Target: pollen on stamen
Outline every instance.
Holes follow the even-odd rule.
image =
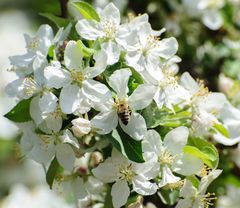
[[[24,79],[23,84],[24,88],[23,91],[25,95],[31,97],[35,92],[37,87],[35,86],[37,85],[33,78],[29,77],[28,77]]]
[[[213,200],[214,202],[217,198],[215,195],[215,193],[208,193],[205,195],[204,196],[201,200],[203,207],[204,208],[209,208],[209,207],[214,205],[214,204]]]
[[[115,34],[117,31],[117,27],[115,22],[111,20],[105,20],[103,24],[103,30],[107,38],[112,39],[114,38]]]
[[[71,70],[71,78],[75,81],[80,84],[84,81],[85,78],[83,74],[81,73],[83,72],[73,70],[72,72]]]
[[[124,179],[128,182],[130,183],[135,174],[132,168],[132,164],[128,164],[130,165],[123,167],[123,166],[119,168],[119,172],[121,176],[120,177],[121,180],[125,180]]]
[[[170,152],[168,150],[164,149],[159,156],[159,162],[161,162],[163,164],[167,164],[171,165],[174,161],[174,156],[172,156]]]
[[[180,180],[174,183],[170,183],[165,186],[172,191],[177,189],[181,189],[179,188],[183,187],[184,183],[184,180]]]
[[[38,38],[34,37],[36,38],[34,38],[27,44],[27,48],[32,49],[37,49],[39,45],[39,41]]]

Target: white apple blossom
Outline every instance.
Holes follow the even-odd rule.
[[[164,69],[158,68],[154,68],[150,67],[149,66],[148,71],[145,71],[141,72],[141,73],[144,78],[144,80],[155,88],[154,100],[159,108],[161,108],[164,106],[174,111],[173,106],[182,102],[189,99],[189,95],[188,91],[178,84],[178,81],[176,76],[174,76],[173,72],[170,71],[168,67],[168,66],[167,62],[165,66],[164,64]]]
[[[203,85],[205,84],[201,81],[197,82],[192,78],[188,72],[184,72],[186,73],[183,73],[180,80],[180,84],[188,91],[190,95],[189,98],[188,105],[190,105],[192,109],[192,129],[194,134],[199,135],[199,136],[208,134],[209,130],[214,127],[214,124],[218,124],[219,122],[217,118],[218,118],[220,110],[221,110],[226,102],[226,99],[223,93],[215,93],[209,92],[208,88]]]
[[[219,158],[216,150],[211,143],[204,140],[208,136],[225,145],[233,145],[239,142],[239,110],[230,105],[223,94],[209,92],[202,82],[195,81],[188,73],[184,73],[179,82],[176,75],[178,71],[178,64],[181,60],[176,54],[178,47],[176,39],[172,37],[163,39],[158,38],[166,29],[157,31],[152,29],[147,14],[137,16],[131,15],[125,23],[121,24],[119,10],[111,3],[96,11],[86,2],[69,1],[69,5],[77,7],[82,16],[75,26],[76,32],[70,23],[65,29],[61,28],[55,37],[51,28],[46,25],[41,26],[35,37],[24,36],[27,42],[27,54],[10,58],[18,78],[7,86],[7,93],[20,101],[5,117],[17,123],[22,134],[19,144],[19,153],[40,163],[45,168],[48,185],[64,195],[76,196],[76,206],[101,208],[113,203],[113,208],[119,208],[127,204],[128,207],[143,207],[144,196],[158,194],[163,201],[163,192],[173,191],[177,193],[181,188],[178,201],[177,208],[202,208],[212,204],[212,194],[205,194],[208,186],[222,171],[215,169]],[[201,15],[213,8],[218,10],[221,6],[217,6],[211,1],[200,0],[196,5]],[[205,163],[211,162],[215,165],[210,173]],[[185,118],[183,123],[181,115],[193,115]],[[198,188],[198,178],[194,175],[202,177]],[[201,137],[194,140],[195,135]],[[159,135],[165,135],[163,140]],[[132,196],[137,198],[130,201]],[[70,17],[65,21],[71,21]],[[157,103],[153,107],[152,102]]]
[[[226,195],[220,196],[218,199],[216,208],[238,208],[240,203],[240,190],[239,188],[232,185],[228,185]]]
[[[161,139],[159,134],[154,130],[149,130],[146,134],[142,142],[144,159],[151,162],[155,163],[155,178],[158,174],[161,178],[160,184],[158,184],[160,188],[168,184],[173,184],[178,182],[182,179],[179,177],[174,175],[173,172],[176,172],[183,175],[190,175],[195,174],[200,171],[203,166],[202,162],[197,158],[193,157],[192,155],[188,155],[183,153],[183,149],[187,142],[189,133],[187,127],[179,127],[170,131],[165,137],[163,141]]]
[[[109,3],[99,14],[100,18],[100,22],[93,20],[79,20],[76,25],[76,29],[80,36],[88,40],[94,40],[101,39],[101,47],[108,55],[107,63],[112,64],[116,63],[119,59],[120,54],[121,50],[121,46],[123,45],[127,47],[128,39],[132,40],[132,34],[124,25],[120,25],[120,14],[119,9],[115,7],[113,3]]]
[[[180,191],[180,196],[181,198],[176,206],[176,208],[206,208],[212,205],[213,205],[213,201],[216,200],[215,194],[207,193],[206,192],[208,187],[210,183],[220,175],[222,171],[220,170],[213,170],[213,171],[209,173],[210,174],[202,178],[198,188],[194,187],[190,180],[185,180],[184,184],[181,190]]]
[[[221,108],[219,119],[228,132],[229,134],[229,138],[218,132],[216,132],[213,136],[216,141],[227,146],[231,146],[236,144],[240,142],[240,123],[239,118],[240,114],[240,110],[236,108],[229,103],[226,103],[222,109]]]
[[[44,74],[46,80],[47,86],[57,89],[62,88],[60,96],[60,105],[63,112],[67,114],[75,113],[78,114],[83,114],[89,111],[91,107],[91,101],[96,102],[100,102],[104,100],[108,92],[108,88],[103,84],[92,79],[100,74],[105,70],[106,66],[106,57],[107,57],[105,53],[98,53],[94,54],[95,66],[91,67],[83,67],[83,56],[81,51],[77,42],[73,41],[69,41],[67,45],[65,50],[64,59],[65,65],[67,69],[64,69],[59,62],[52,62],[51,66],[46,67]]]
[[[125,204],[126,204],[128,198],[130,194],[130,190],[129,185],[133,185],[133,190],[138,193],[142,195],[150,195],[154,194],[157,190],[157,185],[148,181],[153,178],[151,178],[151,172],[149,176],[149,173],[145,170],[149,170],[148,163],[144,164],[139,164],[132,162],[127,159],[115,149],[112,150],[112,156],[108,158],[96,168],[93,170],[93,174],[98,178],[105,183],[114,183],[111,192],[114,208],[119,208]]]
[[[225,0],[184,0],[183,3],[189,14],[193,16],[200,16],[205,26],[212,30],[218,30],[223,24],[223,18],[221,15],[220,10],[225,4]]]
[[[57,135],[39,134],[35,133],[35,128],[30,124],[26,124],[26,129],[21,139],[20,146],[22,154],[46,166],[48,166],[55,155],[56,155],[58,161],[64,168],[70,172],[73,170],[75,159],[75,154],[71,146],[72,145],[79,149],[79,145],[77,141],[74,137],[71,137],[65,133],[65,134],[58,136]]]
[[[96,131],[100,134],[107,134],[117,127],[118,122],[123,130],[133,138],[137,140],[141,140],[146,132],[146,124],[144,119],[139,113],[135,112],[142,109],[146,107],[151,103],[154,93],[154,87],[147,84],[142,84],[137,87],[129,97],[128,94],[129,91],[128,86],[128,80],[131,75],[131,71],[128,69],[121,69],[114,72],[109,78],[109,83],[112,88],[116,93],[115,100],[111,97],[106,104],[102,107],[102,111],[91,120],[92,126],[100,130]],[[118,113],[119,107],[123,106],[122,105],[127,107],[126,111],[132,111],[132,113],[129,113],[129,120],[127,124],[123,124],[121,118],[119,118]]]
[[[127,53],[126,58],[128,65],[133,67],[138,71],[148,70],[148,67],[153,68],[157,67],[160,63],[160,58],[167,59],[168,59],[174,56],[177,51],[178,47],[178,44],[175,38],[172,37],[161,40],[157,37],[155,31],[153,31],[149,23],[146,23],[141,25],[139,30],[137,34],[138,42],[134,45],[132,47]],[[166,31],[163,29],[162,31],[157,33],[158,37],[162,32]]]

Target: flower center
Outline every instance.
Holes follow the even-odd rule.
[[[199,101],[202,102],[205,98],[206,100],[208,96],[211,92],[210,93],[208,87],[205,87],[203,80],[198,80],[199,90],[193,95],[191,99],[192,101],[193,107],[195,104],[196,106]]]
[[[117,26],[115,22],[111,20],[105,20],[103,24],[103,30],[106,36],[106,38],[110,39],[114,39],[115,35],[117,31]]]
[[[172,155],[167,149],[163,149],[161,152],[161,153],[158,158],[159,162],[163,164],[166,164],[171,165],[174,161],[174,156],[172,156]]]
[[[58,102],[55,110],[55,111],[50,113],[50,115],[54,117],[54,118],[61,117],[63,113],[62,114],[61,108],[59,103]]]
[[[129,183],[130,183],[135,175],[135,174],[132,167],[132,163],[127,166],[121,166],[119,169],[120,176],[119,179],[121,180],[125,180]]]
[[[39,39],[36,37],[34,38],[28,42],[27,47],[29,49],[33,49],[33,50],[38,48],[39,46]]]
[[[214,205],[213,200],[214,202],[217,198],[216,196],[215,198],[215,193],[208,193],[203,196],[201,196],[201,199],[200,199],[202,203],[202,207],[205,208],[209,208],[209,207]]]
[[[151,35],[147,37],[146,45],[142,48],[142,52],[144,56],[147,56],[149,51],[150,50],[154,48],[158,47],[159,43],[159,37],[156,37],[152,35]]]
[[[81,71],[72,70],[71,73],[71,78],[76,82],[79,84],[83,84],[82,83],[85,79],[85,77]]]
[[[36,91],[37,87],[37,83],[35,82],[33,78],[29,77],[28,77],[24,79],[23,84],[23,91],[25,95],[30,97],[33,96],[33,95]]]
[[[199,175],[202,177],[204,177],[208,175],[211,170],[211,168],[206,165],[205,164],[201,170]]]
[[[179,189],[183,186],[184,182],[184,180],[180,180],[174,183],[169,183],[165,186],[172,191],[178,189]]]
[[[164,71],[163,70],[164,74],[164,78],[159,82],[159,86],[160,88],[164,88],[168,86],[173,86],[171,87],[176,88],[178,84],[177,79],[178,79],[177,77],[172,75],[170,72]]]

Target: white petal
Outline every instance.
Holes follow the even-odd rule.
[[[62,124],[62,117],[58,115],[51,114],[46,116],[48,117],[45,119],[46,125],[48,129],[55,133],[57,133],[61,130]]]
[[[43,25],[41,25],[38,30],[37,33],[37,37],[38,35],[41,39],[41,37],[44,38],[42,37],[49,39],[49,40],[53,39],[53,31],[51,27],[49,25],[45,24]]]
[[[206,176],[202,178],[199,186],[199,194],[205,194],[206,191],[208,187],[212,182],[214,180],[222,173],[222,170],[218,169],[216,170],[214,170],[211,172]]]
[[[166,38],[160,41],[158,47],[153,50],[152,52],[156,55],[161,57],[167,59],[171,57],[176,54],[176,53],[178,49],[178,43],[176,39],[172,37],[170,38]]]
[[[99,24],[98,22],[94,21],[90,21],[83,19],[84,20],[79,20],[77,24],[76,25],[76,30],[81,37],[88,40],[95,40],[100,37],[102,37],[104,36],[104,32],[100,29]]]
[[[118,116],[116,111],[113,110],[105,112],[101,113],[100,113],[94,117],[91,121],[91,126],[100,134],[106,134],[110,133],[113,129],[115,129],[118,123]]]
[[[154,96],[154,100],[156,103],[159,109],[161,109],[163,106],[166,100],[165,99],[166,97],[164,91],[159,88],[158,88]],[[169,108],[169,105],[168,106]]]
[[[121,181],[118,181],[114,184],[113,184],[111,192],[113,204],[114,208],[119,208],[126,204],[127,202],[127,200],[130,194],[130,190],[126,181],[127,180],[119,180]]]
[[[69,41],[65,49],[64,56],[64,62],[66,66],[69,70],[73,70],[82,69],[83,62],[82,60],[83,56],[81,51],[76,42],[77,41]]]
[[[228,138],[221,134],[221,133],[218,132],[214,134],[213,137],[217,142],[227,146],[232,146],[240,142],[240,136],[232,138]]]
[[[42,124],[43,120],[47,117],[46,116],[45,114],[44,116],[40,108],[39,104],[40,96],[36,96],[38,97],[35,97],[31,100],[30,107],[29,111],[32,118],[36,124],[38,126],[41,122]]]
[[[48,136],[50,137],[46,137],[43,139],[37,138],[34,142],[34,146],[30,153],[29,152],[29,157],[36,161],[45,165],[48,165],[52,159],[54,157],[55,153],[54,137]]]
[[[105,51],[101,50],[103,51],[100,51],[94,54],[93,58],[95,61],[95,65],[92,67],[88,67],[85,69],[85,73],[88,78],[93,78],[99,75],[106,69],[107,63],[107,58],[108,56]]]
[[[208,10],[210,11],[206,11],[203,15],[202,20],[203,18],[203,22],[209,29],[213,30],[217,30],[222,26],[223,22],[223,20],[221,16],[220,12],[219,12],[215,10]]]
[[[129,104],[131,108],[131,109],[136,110],[140,110],[145,108],[151,103],[153,98],[156,91],[156,88],[154,86],[146,84],[141,84],[136,88],[129,98]]]
[[[187,199],[180,199],[177,204],[175,208],[194,208],[192,207],[193,205],[193,200],[189,198],[185,198]]]
[[[38,140],[39,139],[36,134],[30,131],[28,131],[24,133],[21,138],[20,143],[21,152],[25,155],[27,155],[32,149],[34,145],[34,141]]]
[[[60,137],[61,141],[63,142],[61,143],[68,143],[72,145],[77,148],[79,148],[79,144],[77,139],[72,135],[71,131],[68,130],[68,129],[64,132],[63,136]]]
[[[206,111],[212,113],[210,112],[214,112],[218,113],[224,106],[227,102],[227,100],[224,94],[220,93],[210,93],[206,98],[206,100],[205,98],[203,103],[202,101],[199,105],[199,108],[206,110]]]
[[[41,112],[47,114],[45,113],[50,113],[55,111],[57,104],[58,99],[53,93],[49,92],[45,93],[43,95],[39,100],[39,106],[41,110]]]
[[[41,25],[39,29],[38,30],[37,35],[39,42],[38,50],[40,50],[44,55],[48,53],[48,50],[49,48],[52,44],[53,36],[53,32],[52,28],[48,25]]]
[[[132,114],[129,121],[127,125],[124,125],[120,120],[120,124],[123,130],[130,136],[134,139],[137,140],[142,140],[147,131],[146,123],[144,119],[140,114],[136,113],[132,113]]]
[[[76,199],[82,199],[86,197],[87,195],[88,197],[88,193],[85,187],[83,179],[79,177],[78,177],[73,181],[72,182],[72,190],[75,195]]]
[[[74,113],[79,107],[80,104],[82,99],[84,99],[84,96],[82,95],[81,88],[75,85],[70,85],[66,87],[65,87],[61,90],[60,97],[60,105],[63,113],[68,114]]]
[[[112,163],[111,158],[108,158],[102,163],[97,166],[99,167],[94,168],[92,171],[95,177],[99,178],[99,179],[105,183],[111,183],[117,180],[118,168]]]
[[[70,172],[73,170],[75,159],[75,154],[72,148],[67,144],[58,144],[56,147],[56,156],[59,163],[62,167]]]
[[[183,148],[187,143],[188,138],[189,134],[188,128],[186,127],[180,126],[182,127],[178,127],[170,131],[165,137],[163,142],[164,144],[171,153],[176,154],[177,154],[181,153]]]
[[[96,103],[103,102],[107,100],[112,97],[111,93],[107,86],[101,83],[94,80],[88,79],[84,81],[82,87],[82,91],[85,96],[92,101]]]
[[[131,75],[132,74],[130,70],[128,69],[122,69],[115,71],[109,78],[110,86],[114,89],[117,94],[119,99],[121,99],[125,96],[126,96],[129,90],[128,87],[128,82],[129,78]]]
[[[188,72],[184,72],[186,73],[183,73],[180,79],[180,84],[192,94],[192,95],[199,91],[199,87],[198,83],[194,80]]]
[[[100,14],[100,18],[101,20],[99,21],[103,22],[108,21],[112,21],[118,26],[120,23],[120,12],[116,6],[112,3],[109,3],[102,11]]]
[[[118,62],[120,55],[120,49],[118,45],[115,42],[109,41],[102,44],[102,49],[106,52],[108,56],[107,57],[107,63],[108,65],[112,65],[116,63],[117,62]]]
[[[173,171],[182,175],[189,176],[195,174],[197,174],[203,167],[203,163],[200,159],[189,154],[182,154],[172,166]]]
[[[189,198],[194,197],[196,195],[197,191],[197,189],[192,185],[191,181],[187,180],[185,180],[184,184],[180,191],[180,197]]]
[[[59,62],[52,62],[52,65],[45,68],[44,71],[44,76],[46,80],[46,85],[49,87],[58,89],[62,87],[66,86],[71,83],[72,79],[71,81],[70,72],[62,68]]]
[[[151,159],[155,158],[157,160],[158,157],[161,152],[162,142],[160,135],[154,130],[148,130],[142,142],[142,146],[144,155],[146,158]]]
[[[175,183],[179,181],[180,179],[181,181],[181,178],[174,176],[170,168],[166,165],[165,164],[162,168],[162,178],[159,184],[159,187],[162,187],[170,183]]]
[[[143,176],[139,175],[138,175],[134,177],[132,182],[133,184],[133,190],[139,194],[144,195],[152,195],[157,192],[158,186],[154,183],[152,183],[146,180]]]

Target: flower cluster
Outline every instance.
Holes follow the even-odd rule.
[[[105,204],[112,203],[114,208],[119,208],[127,204],[132,208],[142,200],[133,201],[140,196],[157,194],[164,199],[163,191],[169,193],[178,192],[181,200],[175,197],[176,208],[209,207],[215,198],[212,194],[206,192],[207,186],[222,172],[218,169],[218,153],[213,143],[219,142],[226,145],[233,145],[240,141],[233,126],[238,112],[227,100],[223,94],[210,92],[201,80],[196,81],[186,72],[178,77],[178,63],[182,60],[176,55],[178,44],[176,38],[160,38],[165,29],[157,31],[152,29],[147,14],[129,18],[125,23],[121,23],[119,10],[111,3],[97,13],[90,5],[82,2],[74,4],[85,18],[79,20],[73,28],[72,23],[64,28],[60,28],[55,37],[50,26],[42,24],[35,37],[25,36],[27,50],[25,54],[11,57],[12,70],[17,74],[18,78],[7,86],[6,92],[17,99],[18,104],[5,116],[19,125],[22,135],[19,145],[23,156],[29,157],[42,164],[47,171],[47,181],[51,187],[65,194],[73,193],[78,200],[81,207],[101,207]]]
[[[197,0],[191,1],[187,0],[183,0],[183,4],[188,11],[191,16],[200,16],[205,26],[212,30],[218,30],[223,24],[223,18],[221,15],[220,9],[226,4],[225,0]]]

